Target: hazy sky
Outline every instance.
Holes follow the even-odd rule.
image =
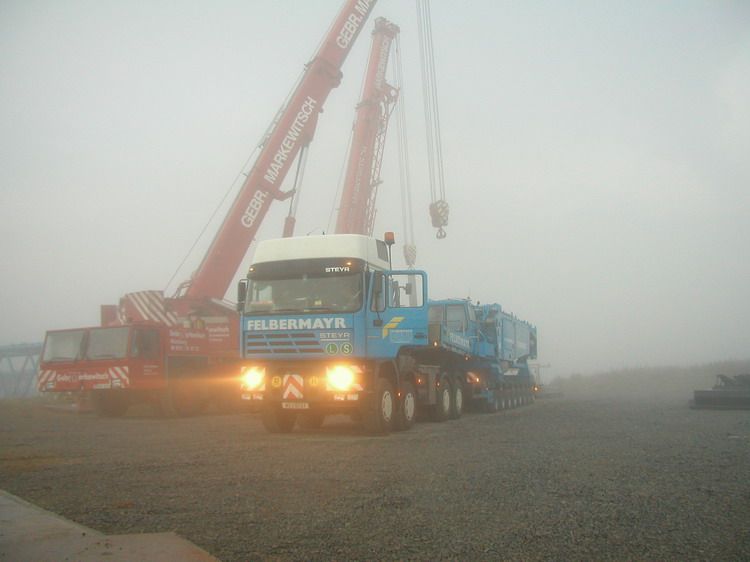
[[[550,374],[750,357],[750,3],[743,1],[519,2],[434,0],[432,6],[447,195],[452,210],[446,240],[437,241],[429,221],[415,2],[379,0],[374,13],[400,25],[419,266],[430,273],[431,296],[494,301],[539,327],[540,361],[551,364]],[[214,221],[172,284],[167,284],[239,172],[341,6],[342,0],[147,1],[79,0],[0,0],[0,249],[4,263],[0,296],[0,344],[41,341],[46,329],[97,324],[100,304],[115,303],[125,292],[148,289],[172,290],[195,269],[219,224]],[[370,43],[371,19],[344,65],[344,83],[330,95],[310,150],[296,233],[328,230]],[[395,151],[387,150],[375,232],[402,229]],[[287,205],[279,202],[265,220],[260,237],[279,237]]]

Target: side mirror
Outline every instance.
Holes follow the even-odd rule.
[[[244,308],[248,287],[248,279],[242,279],[238,282],[237,291],[237,311],[242,312]]]

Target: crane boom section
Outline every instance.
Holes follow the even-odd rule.
[[[319,114],[328,95],[341,81],[341,67],[377,0],[347,0],[338,15],[315,56],[306,66],[305,71],[290,100],[277,119],[254,165],[185,293],[188,298],[223,298],[231,282],[273,201],[288,197],[280,188],[282,183],[300,149],[312,140]]]
[[[355,234],[372,235],[375,216],[375,200],[379,183],[385,137],[392,108],[398,94],[397,90],[386,82],[386,72],[392,42],[399,32],[399,27],[383,18],[376,18],[373,39],[364,85],[362,101],[358,104],[353,131],[352,141],[337,219],[336,234]]]

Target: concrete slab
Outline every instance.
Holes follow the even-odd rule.
[[[145,562],[193,561],[198,562],[219,562],[216,558],[175,533],[163,533],[120,535],[106,535],[68,520],[23,500],[7,492],[0,490],[0,560],[16,561],[33,560],[39,562],[49,562],[72,561],[89,562],[105,560],[116,562],[140,561]]]

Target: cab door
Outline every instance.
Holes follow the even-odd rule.
[[[427,346],[428,322],[427,291],[427,277],[425,272],[409,270],[404,271],[375,272],[372,279],[367,317],[367,356],[373,358],[395,358],[400,348],[406,346]]]
[[[166,382],[166,377],[164,376],[162,340],[161,330],[155,327],[135,327],[132,331],[129,356],[132,367],[132,375],[139,377],[139,388],[162,388]]]

